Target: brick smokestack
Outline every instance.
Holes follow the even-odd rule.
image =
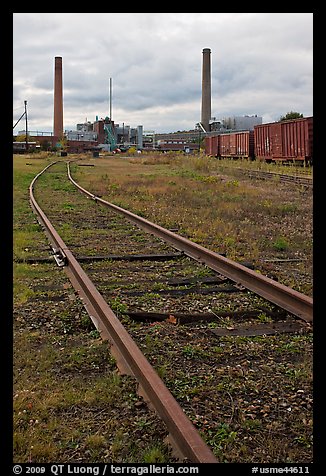
[[[212,51],[208,48],[204,48],[203,51],[202,76],[202,101],[201,118],[201,122],[206,131],[209,131],[209,122],[211,118],[211,60],[210,56]]]
[[[62,78],[62,57],[55,57],[55,65],[54,88],[54,115],[53,134],[56,141],[63,136],[63,101]]]

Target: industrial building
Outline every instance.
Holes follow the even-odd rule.
[[[124,149],[133,146],[139,148],[143,148],[143,126],[140,125],[136,128],[132,128],[128,125],[122,124],[122,126],[115,124],[113,120],[107,116],[99,119],[96,115],[96,120],[92,123],[86,119],[84,123],[77,124],[75,130],[64,130],[63,109],[63,91],[62,68],[62,57],[55,57],[54,68],[54,103],[53,126],[53,133],[47,133],[36,131],[19,131],[19,135],[23,135],[28,136],[30,140],[36,141],[48,149],[54,148],[65,149],[65,151],[77,153],[94,150],[114,151],[119,148]],[[111,89],[111,79],[110,81],[110,91]],[[111,103],[110,105],[110,115],[111,113]]]
[[[78,148],[89,149],[95,147],[100,150],[107,151],[112,151],[118,149],[123,150],[132,146],[139,148],[142,148],[142,126],[138,126],[137,128],[132,128],[128,125],[122,124],[122,126],[116,124],[107,117],[105,119],[96,117],[95,123],[88,122],[77,124],[76,130],[69,130],[64,132],[68,143],[68,151],[72,146],[72,141],[74,149]]]
[[[229,131],[254,130],[254,126],[262,124],[262,117],[255,115],[250,116],[246,115],[244,116],[239,116],[227,117],[220,120],[217,120],[214,118],[210,120],[209,127],[210,132],[213,131],[219,131],[224,132]]]
[[[35,141],[48,148],[54,147],[63,148],[68,152],[78,153],[93,150],[114,151],[118,149],[125,150],[132,146],[138,149],[149,148],[163,151],[174,150],[193,151],[198,150],[204,137],[230,131],[253,130],[254,126],[262,124],[262,117],[255,115],[236,116],[219,119],[211,116],[211,51],[208,47],[202,50],[202,86],[201,121],[197,123],[195,129],[187,131],[159,134],[149,130],[150,134],[144,134],[142,125],[133,128],[125,124],[115,124],[111,117],[100,118],[96,117],[94,122],[87,121],[77,124],[75,130],[64,130],[63,107],[62,57],[56,56],[54,60],[54,98],[53,133],[48,133],[28,131],[29,140]],[[112,86],[110,77],[110,116],[112,115],[111,106],[111,90]],[[19,134],[27,135],[26,131],[19,131]]]

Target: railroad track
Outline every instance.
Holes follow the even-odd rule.
[[[168,428],[171,444],[181,457],[193,462],[218,462],[217,458],[203,440],[192,422],[198,424],[197,417],[191,421],[147,359],[141,350],[153,329],[158,330],[160,322],[167,323],[168,327],[160,327],[169,343],[176,324],[194,323],[194,333],[207,343],[217,336],[279,335],[285,332],[307,332],[312,323],[312,299],[282,285],[253,271],[242,264],[233,262],[161,227],[104,200],[79,186],[73,178],[68,164],[68,176],[72,184],[93,201],[86,204],[96,208],[100,205],[108,207],[107,213],[102,212],[93,220],[90,226],[99,226],[99,222],[105,222],[107,228],[123,227],[129,241],[121,243],[121,234],[114,248],[110,241],[110,250],[115,249],[115,254],[104,251],[94,254],[92,238],[87,252],[87,243],[82,245],[86,255],[80,257],[84,264],[83,269],[70,249],[81,247],[77,240],[70,236],[67,244],[55,229],[65,223],[61,216],[52,215],[50,222],[35,197],[34,190],[37,179],[55,164],[51,164],[36,176],[30,186],[31,203],[50,240],[57,265],[63,267],[82,300],[95,326],[99,331],[103,339],[109,340],[120,371],[134,376],[138,380],[140,393],[153,406]],[[239,312],[203,312],[208,308],[212,308],[211,301],[206,302],[203,296],[214,297],[223,294],[228,302],[231,294],[237,295],[243,309]],[[208,323],[219,323],[223,321],[230,325],[207,328]],[[84,217],[81,213],[77,218],[78,226],[85,227]],[[239,319],[239,325],[229,324],[229,315]],[[136,330],[132,322],[140,320],[146,323]],[[195,353],[196,345],[188,344],[188,353]],[[163,311],[157,312],[157,304],[163,298]],[[189,297],[197,296],[194,304],[190,304]],[[146,237],[138,231],[139,227],[146,231]],[[264,309],[267,322],[261,322]],[[183,299],[182,307],[177,303],[181,295]],[[119,309],[119,319],[112,308]],[[121,215],[121,221],[111,217]],[[256,296],[251,302],[247,295]],[[132,225],[124,225],[126,218]],[[131,334],[139,341],[137,346]],[[167,377],[169,384],[173,387],[171,379]],[[177,381],[174,377],[174,386],[178,387]],[[252,324],[256,316],[259,321]],[[130,261],[138,263],[133,267]],[[114,272],[120,278],[112,277]],[[165,362],[159,362],[162,369]],[[202,322],[206,327],[201,328]]]
[[[295,175],[281,174],[281,173],[265,171],[255,170],[238,169],[243,173],[244,173],[250,177],[263,180],[269,179],[273,180],[277,180],[284,183],[293,183],[302,185],[306,187],[313,187],[313,181],[312,177]]]

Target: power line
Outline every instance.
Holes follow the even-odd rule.
[[[23,117],[25,115],[26,111],[24,111],[24,112],[17,121],[13,127],[13,130],[19,122]]]
[[[13,129],[14,129],[21,119],[25,116],[25,131],[26,135],[25,137],[26,149],[27,152],[28,148],[28,130],[27,113],[27,102],[25,99],[24,104],[25,109],[24,112],[20,117],[16,123],[13,127]]]

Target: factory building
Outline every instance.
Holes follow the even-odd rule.
[[[80,141],[78,140],[87,141],[97,141],[97,133],[96,133],[92,130],[88,130],[78,129],[78,126],[80,126],[80,124],[78,124],[76,130],[65,131],[65,135],[68,141]]]
[[[250,130],[254,130],[254,126],[262,124],[262,117],[255,115],[249,116],[248,114],[243,116],[239,116],[227,117],[220,120],[217,120],[214,118],[210,120],[210,125],[209,127],[210,131],[219,131],[224,132],[231,131]]]
[[[150,131],[149,135],[143,132],[143,126],[139,125],[136,129],[124,124],[115,124],[111,117],[97,118],[93,123],[87,120],[83,123],[78,123],[75,130],[64,130],[63,123],[63,92],[62,69],[62,57],[55,57],[54,68],[54,103],[53,134],[41,137],[37,134],[37,142],[45,144],[49,141],[49,147],[65,148],[68,152],[81,152],[94,149],[108,151],[113,151],[117,149],[125,150],[132,146],[139,149],[178,150],[196,150],[205,136],[213,135],[217,133],[224,133],[230,131],[253,130],[255,125],[262,125],[262,117],[255,115],[250,115],[227,117],[219,120],[211,116],[211,52],[210,48],[203,48],[202,53],[202,86],[201,119],[193,130],[161,134]],[[29,131],[30,140],[35,140],[35,136],[32,136]],[[111,96],[111,77],[110,79],[110,98]],[[111,101],[110,103],[110,117],[111,115]]]
[[[137,128],[132,128],[128,125],[122,124],[122,126],[116,124],[107,117],[105,119],[96,117],[94,124],[89,121],[77,124],[76,130],[71,130],[65,131],[65,136],[68,142],[68,152],[71,148],[71,142],[74,142],[73,146],[74,151],[78,145],[77,142],[79,142],[79,150],[91,149],[92,146],[104,151],[112,151],[118,148],[123,150],[132,146],[142,149],[142,126],[138,126]]]
[[[52,145],[60,147],[60,141],[63,137],[67,143],[66,150],[69,152],[81,152],[94,149],[109,151],[113,151],[120,147],[129,147],[131,144],[142,149],[142,126],[138,126],[137,129],[133,129],[129,126],[123,124],[121,127],[108,117],[98,119],[97,115],[95,122],[86,121],[77,125],[75,130],[67,130],[63,133],[63,92],[62,69],[62,57],[55,57],[54,72],[54,120]],[[110,105],[110,116],[111,114],[111,103]]]

